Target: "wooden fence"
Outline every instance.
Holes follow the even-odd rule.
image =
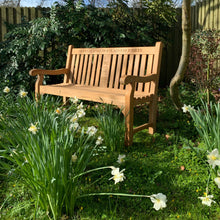
[[[196,5],[191,7],[191,13],[192,27],[192,31],[194,31],[198,29],[213,29],[220,30],[220,0],[205,0],[203,1],[196,4]]]
[[[181,45],[182,41],[181,39],[182,35],[181,24],[181,9],[177,9],[178,15],[178,21],[170,34],[171,41],[169,45],[167,45],[164,49],[161,74],[160,83],[162,86],[169,85],[170,80],[175,73],[178,67],[179,61],[181,54]],[[195,5],[191,7],[192,32],[198,29],[213,29],[220,30],[220,0],[204,0],[204,1]],[[7,28],[6,23],[13,24],[17,24],[21,23],[22,16],[28,21],[32,20],[32,19],[44,16],[44,12],[49,10],[46,8],[14,8],[0,7],[0,41],[4,41],[4,34],[7,33]],[[218,66],[220,70],[220,65],[218,65]]]
[[[10,7],[0,7],[0,41],[2,41],[4,40],[4,36],[7,32],[7,25],[5,24],[17,24],[21,23],[22,19],[24,19],[27,21],[33,20],[33,19],[44,16],[44,12],[49,10],[47,9],[49,8],[43,8],[37,7],[39,8],[17,7],[16,8]]]

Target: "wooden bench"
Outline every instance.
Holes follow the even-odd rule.
[[[131,145],[133,142],[133,134],[144,129],[149,128],[149,133],[154,134],[156,126],[157,104],[157,94],[159,77],[162,51],[162,42],[157,42],[155,46],[145,47],[130,47],[108,48],[75,48],[71,45],[69,46],[67,55],[66,68],[55,70],[32,69],[29,73],[32,77],[37,75],[37,80],[35,86],[35,94],[36,98],[41,94],[48,94],[62,96],[65,103],[68,97],[76,97],[83,100],[112,104],[122,108],[125,119],[126,132],[125,133],[125,145]],[[133,129],[133,124],[134,106],[145,103],[149,103],[149,122]],[[43,85],[44,74],[53,75],[57,75],[64,74],[64,79],[63,83],[50,85]]]

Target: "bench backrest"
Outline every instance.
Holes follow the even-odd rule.
[[[69,46],[68,51],[66,66],[66,68],[70,70],[70,74],[64,78],[64,83],[71,83],[83,85],[103,87],[108,88],[121,89],[125,89],[124,85],[120,84],[120,77],[123,75],[131,75],[142,76],[149,75],[153,73],[158,74],[158,82],[159,77],[161,58],[162,46],[162,42],[157,42],[155,46],[149,47],[129,47],[107,48],[75,48],[71,45]],[[155,91],[155,81],[150,83],[138,83],[136,90],[139,91],[151,93]]]

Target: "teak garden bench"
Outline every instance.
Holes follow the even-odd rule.
[[[35,92],[36,98],[41,94],[48,94],[60,96],[63,96],[64,102],[70,97],[76,97],[82,100],[85,100],[110,104],[115,105],[122,109],[125,117],[125,125],[126,129],[125,134],[125,145],[131,145],[133,142],[133,135],[137,132],[144,129],[149,128],[149,133],[154,134],[156,126],[157,104],[157,94],[159,77],[162,51],[162,42],[157,42],[155,46],[145,47],[130,47],[108,48],[75,48],[71,45],[68,47],[68,51],[66,64],[66,68],[55,70],[32,69],[29,73],[32,77],[37,75],[37,80],[35,86]],[[134,106],[145,103],[149,103],[149,122],[133,129],[133,124]],[[64,79],[63,83],[50,85],[43,85],[43,80],[45,74],[52,75],[57,75],[64,74]]]

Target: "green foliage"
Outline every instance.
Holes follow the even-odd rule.
[[[209,106],[206,102],[202,102],[202,107],[195,110],[190,108],[189,111],[194,121],[197,130],[199,134],[203,140],[205,144],[205,152],[210,151],[211,151],[216,148],[220,150],[219,148],[220,146],[220,103],[213,103],[211,102]]]
[[[216,30],[200,30],[195,32],[192,36],[192,40],[190,60],[189,65],[186,76],[187,80],[191,81],[201,93],[206,95],[205,99],[206,99],[209,104],[211,98],[209,93],[214,93],[212,92],[218,91],[220,82],[219,70],[215,67],[220,51],[220,39],[219,37],[220,31]]]
[[[96,47],[148,45],[152,45],[156,41],[161,40],[166,41],[166,36],[169,31],[170,26],[175,22],[175,10],[170,1],[153,1],[143,8],[141,13],[137,10],[132,10],[122,1],[117,1],[113,4],[105,9],[97,8],[90,6],[86,6],[80,1],[76,3],[72,1],[68,1],[65,5],[56,4],[45,17],[36,19],[29,22],[24,22],[16,26],[5,36],[6,40],[0,44],[0,54],[1,60],[0,65],[2,80],[1,86],[9,86],[14,89],[19,89],[18,85],[25,87],[26,90],[33,91],[34,81],[34,77],[30,77],[27,72],[31,69],[36,68],[54,69],[64,67],[65,65],[67,47],[70,43],[76,47]],[[54,81],[60,82],[61,78],[53,78]],[[52,79],[47,78],[50,83]]]
[[[112,152],[116,151],[120,151],[123,148],[124,144],[124,137],[125,129],[124,122],[124,118],[122,114],[122,110],[115,109],[112,105],[105,104],[100,108],[98,110],[96,114],[96,119],[98,123],[98,125],[100,129],[103,133],[104,138],[104,142],[106,145],[108,150]]]
[[[209,174],[206,157],[201,158],[192,148],[201,148],[202,144],[198,134],[193,131],[194,123],[190,116],[176,111],[171,103],[168,90],[159,91],[160,98],[157,128],[157,133],[149,136],[144,130],[134,135],[134,144],[128,148],[121,149],[126,156],[121,164],[117,163],[118,154],[122,152],[94,151],[97,155],[91,158],[86,170],[78,181],[77,185],[78,195],[72,219],[178,219],[219,219],[219,205],[220,191],[214,181],[209,181],[209,194],[213,194],[215,202],[210,207],[203,205],[198,197],[203,196],[207,186],[207,178]],[[1,157],[1,165],[0,186],[0,195],[2,203],[0,207],[0,218],[4,220],[11,219],[51,219],[52,215],[49,205],[47,210],[40,209],[40,203],[35,202],[39,194],[32,195],[32,184],[27,185],[20,176],[22,169],[30,170],[29,166],[33,164],[32,171],[44,164],[47,172],[41,172],[51,192],[59,182],[58,195],[66,179],[66,173],[63,166],[59,167],[53,165],[62,165],[63,159],[70,160],[70,154],[64,155],[68,148],[73,150],[69,154],[78,151],[78,146],[69,146],[66,142],[71,144],[71,140],[79,140],[81,132],[76,133],[72,132],[73,137],[69,136],[68,131],[69,121],[66,117],[75,113],[77,105],[60,107],[60,101],[53,98],[45,98],[37,104],[19,97],[14,97],[9,93],[0,95],[0,112],[2,116],[0,123],[0,144],[1,156],[6,149],[8,153],[6,156],[11,162]],[[78,198],[85,193],[90,194],[94,192],[113,192],[117,193],[128,192],[134,195],[139,194],[149,194],[161,192],[166,193],[168,201],[166,208],[160,211],[154,210],[149,199],[123,197],[107,195],[103,196],[84,197]],[[23,166],[17,166],[13,161],[21,155],[19,160],[22,164],[25,160],[21,152],[14,150],[23,146],[12,147],[7,134],[11,132],[14,124],[20,128],[12,139],[11,143],[21,139],[26,150],[28,141],[34,147],[32,151],[27,151],[25,155],[28,160]],[[124,174],[126,178],[122,183],[115,185],[107,173],[102,170],[98,172],[88,172],[97,168],[110,165],[120,166],[120,170],[125,169]],[[40,136],[39,144],[50,143],[51,149],[47,146],[37,156],[39,165],[32,161],[31,156],[40,148],[35,143],[38,138],[27,130],[33,121],[38,123],[45,131],[38,130],[36,134]],[[195,91],[182,84],[181,89],[185,95],[186,101],[193,104],[198,103]],[[61,219],[71,218],[63,205]],[[80,121],[80,125],[90,123],[94,120],[86,117]],[[68,170],[76,168],[74,162],[70,168],[68,161],[64,167]],[[50,155],[60,159],[51,165]],[[54,110],[59,106],[63,114],[55,114]],[[139,112],[139,120],[146,116],[146,112]],[[44,186],[44,181],[39,181],[38,189]],[[51,183],[52,175],[59,177]],[[51,151],[60,152],[60,158]],[[57,123],[60,127],[59,136],[57,130]],[[206,112],[201,109],[202,114],[206,117]],[[44,162],[48,155],[48,163]],[[61,171],[65,175],[58,176]],[[37,178],[40,172],[35,172]],[[29,109],[34,112],[29,114]],[[214,109],[212,114],[216,115]],[[55,144],[58,149],[54,148]]]
[[[43,98],[37,103],[26,97],[24,98],[18,97],[16,104],[12,106],[8,106],[7,111],[4,111],[0,121],[0,133],[1,137],[0,141],[1,151],[1,156],[5,159],[1,163],[7,172],[14,173],[19,176],[26,187],[28,188],[31,195],[34,200],[36,211],[39,207],[44,211],[48,210],[53,219],[58,219],[64,213],[73,217],[75,202],[80,193],[81,186],[80,185],[81,174],[85,171],[87,165],[94,152],[96,146],[95,141],[95,136],[88,134],[83,127],[80,132],[78,129],[71,129],[71,119],[75,112],[71,107],[58,113],[55,111],[58,106],[58,102],[47,98]]]

